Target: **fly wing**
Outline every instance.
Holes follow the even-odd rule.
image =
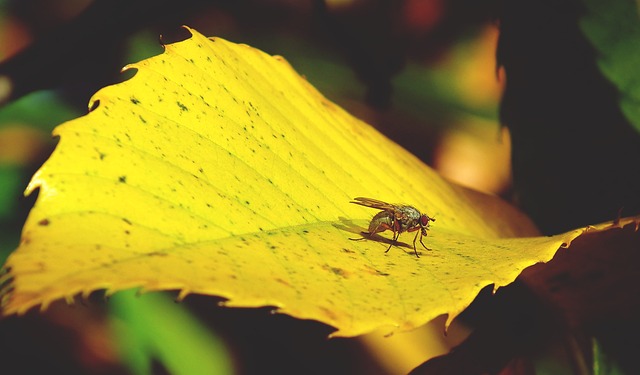
[[[367,207],[383,210],[387,211],[396,212],[397,206],[378,200],[370,198],[360,197],[356,197],[353,201],[349,202]]]

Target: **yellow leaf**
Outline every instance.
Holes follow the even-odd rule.
[[[137,286],[147,290],[180,290],[179,299],[193,292],[225,297],[227,306],[272,306],[295,317],[321,321],[337,328],[336,335],[353,336],[382,327],[408,329],[419,326],[439,315],[449,313],[449,322],[471,302],[479,290],[488,284],[503,286],[513,281],[523,269],[535,263],[548,261],[561,244],[571,242],[582,230],[552,237],[514,238],[538,234],[527,218],[500,201],[450,184],[409,153],[323,97],[280,57],[273,57],[255,49],[216,38],[210,40],[192,30],[192,39],[166,46],[166,53],[130,66],[138,72],[127,82],[102,89],[91,99],[89,115],[66,123],[54,131],[61,141],[51,157],[34,176],[26,192],[40,188],[38,199],[24,226],[21,245],[9,258],[0,279],[3,314],[24,313],[28,308],[104,288],[110,293]],[[437,218],[425,241],[433,251],[422,250],[420,259],[413,254],[412,233],[404,233],[387,254],[389,231],[369,240],[354,241],[376,211],[349,203],[357,195],[410,204]]]

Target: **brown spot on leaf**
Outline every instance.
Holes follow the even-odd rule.
[[[341,268],[337,267],[333,267],[326,265],[322,267],[324,268],[323,269],[330,271],[336,275],[341,276],[339,277],[347,278],[349,275],[349,273],[345,270]]]
[[[275,281],[288,287],[291,287],[291,284],[284,280],[280,278],[275,278]]]
[[[320,310],[329,318],[329,321],[334,321],[338,320],[338,316],[336,313],[329,309],[322,306],[319,306]]]

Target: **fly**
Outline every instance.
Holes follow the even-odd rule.
[[[398,236],[404,232],[417,232],[413,241],[414,254],[419,258],[416,246],[418,235],[420,235],[420,242],[426,250],[430,250],[423,242],[423,237],[427,236],[427,232],[430,222],[436,220],[426,214],[422,213],[413,206],[391,204],[371,198],[358,197],[349,203],[352,203],[381,210],[372,218],[367,232],[361,232],[370,238],[375,234],[389,230],[393,231],[393,237],[392,242],[384,253],[389,251],[392,246],[397,243]]]

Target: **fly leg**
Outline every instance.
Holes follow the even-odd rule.
[[[433,250],[429,248],[423,243],[423,237],[426,236],[426,232],[419,232],[420,234],[420,242],[425,249],[429,251]],[[415,242],[418,235],[418,232],[416,235],[416,238],[414,238],[414,251],[415,249]]]
[[[415,255],[419,258],[419,256],[417,252],[416,244],[417,238],[418,240],[418,235],[420,235],[420,242],[422,245],[426,250],[431,251],[431,249],[427,247],[426,246],[423,241],[423,237],[426,236],[426,232],[416,230],[416,234],[413,241],[413,246]]]
[[[389,251],[392,246],[397,244],[397,239],[399,238],[400,232],[399,224],[398,219],[394,217],[392,220],[392,225],[391,229],[393,230],[393,236],[391,244],[389,246],[385,252],[386,253]]]
[[[360,238],[348,238],[353,241],[358,241],[365,240],[368,239],[364,237],[364,236],[366,236],[368,237],[369,240],[372,240],[373,235],[379,232],[378,229],[384,224],[380,223],[379,223],[372,232],[368,232],[362,231],[361,233],[363,236],[363,237]]]
[[[418,235],[421,232],[417,231],[416,235],[414,237],[413,244],[414,252],[417,258],[419,258],[419,256],[416,247],[416,242]],[[421,236],[420,242],[422,243],[422,238]],[[424,244],[423,245],[424,247]]]
[[[423,236],[420,236],[420,242],[425,249],[429,251],[433,250],[427,247],[426,246],[423,242],[422,240]]]
[[[395,228],[392,229],[394,229],[394,233],[393,238],[391,243],[385,252],[386,254],[390,249],[391,247],[397,243],[397,240],[399,236],[400,232],[395,230]]]

